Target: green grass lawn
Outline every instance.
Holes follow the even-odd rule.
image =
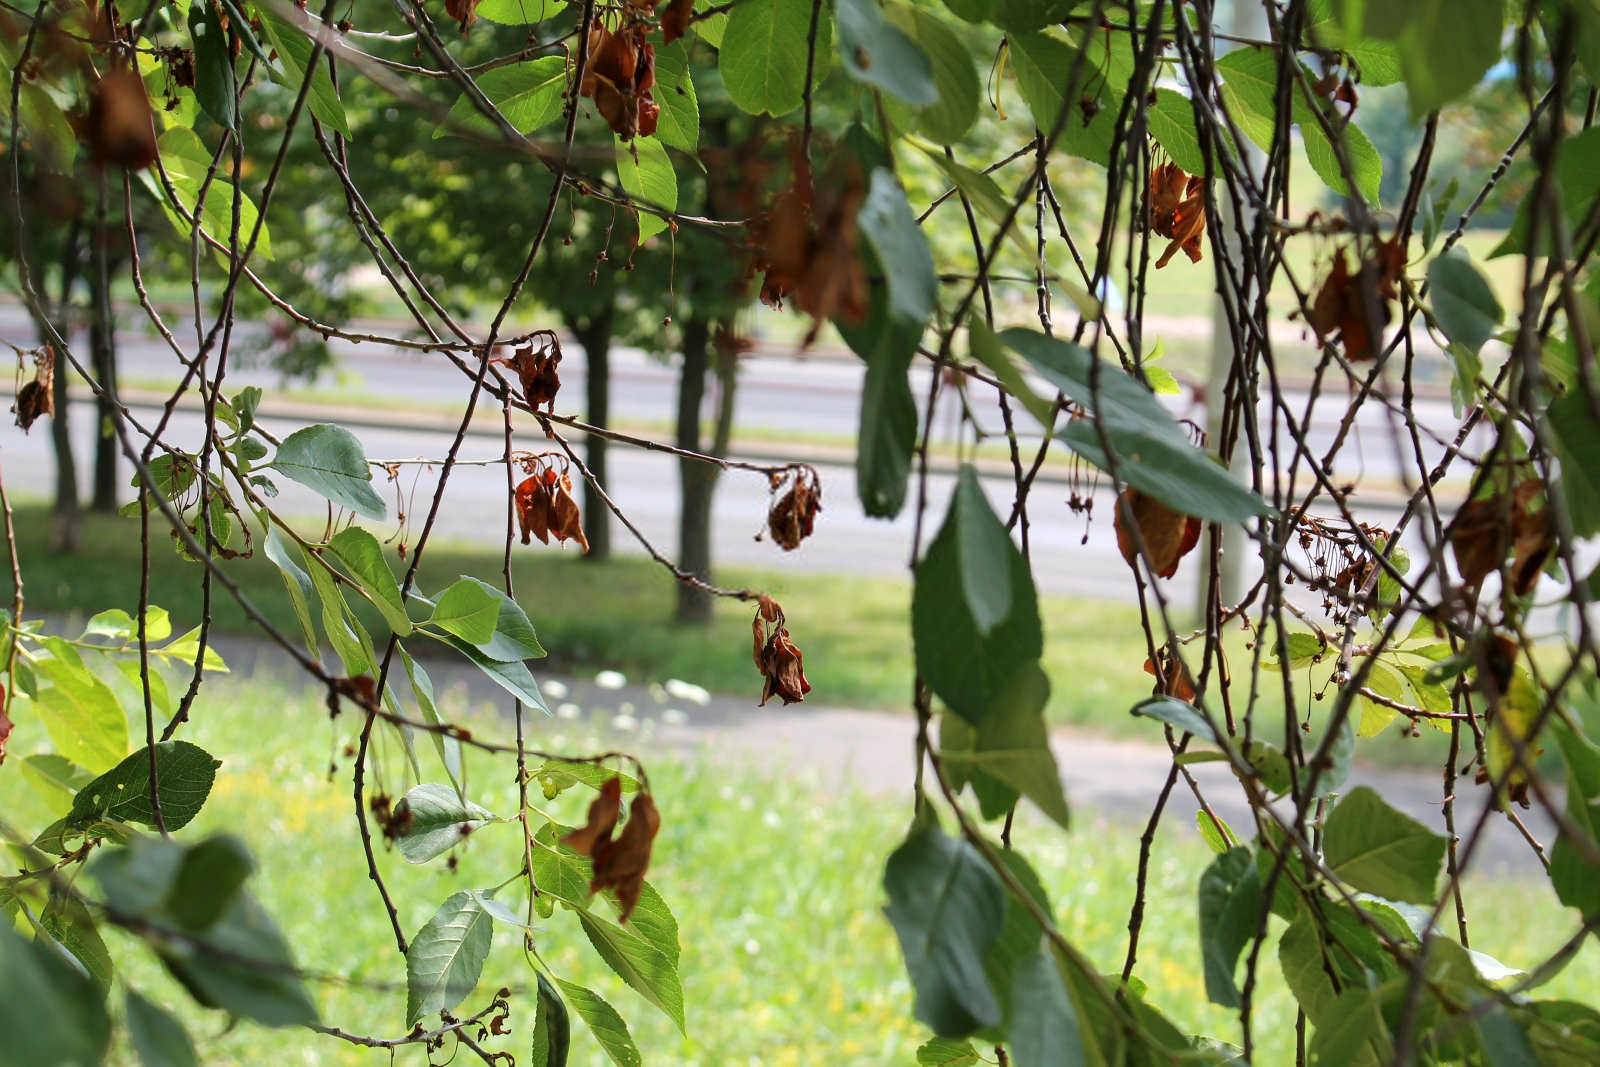
[[[601,991],[625,1017],[649,1065],[909,1065],[924,1033],[911,1017],[911,995],[892,933],[882,914],[881,864],[907,827],[910,801],[770,776],[719,761],[661,757],[648,764],[663,820],[651,876],[680,921],[687,1036],[608,973],[567,913],[558,909],[535,935],[538,950],[561,975]],[[343,753],[358,726],[351,714],[329,722],[322,700],[271,678],[226,678],[206,687],[185,736],[224,759],[209,803],[181,840],[228,828],[244,836],[259,863],[253,887],[287,932],[302,967],[347,978],[312,987],[324,1022],[355,1032],[397,1037],[404,1029],[404,968],[364,869],[350,811],[349,759]],[[1083,811],[1069,835],[1023,812],[1014,839],[1040,872],[1064,932],[1107,972],[1121,965],[1137,852],[1136,827],[1110,827]],[[1236,1020],[1204,1001],[1194,895],[1210,853],[1191,831],[1193,813],[1175,805],[1157,842],[1138,975],[1151,986],[1151,999],[1187,1031],[1238,1040]],[[197,1009],[130,938],[115,934],[111,946],[124,978],[161,1003],[180,1006],[207,1064],[384,1064],[388,1056],[303,1031],[269,1031]],[[1514,965],[1532,965],[1577,925],[1544,886],[1479,882],[1468,883],[1474,946]],[[444,898],[462,889],[491,887],[516,872],[521,852],[512,826],[489,826],[464,845],[453,873],[440,861],[413,867],[387,851],[379,859],[407,932],[415,932]],[[473,1005],[503,984],[514,989],[510,1050],[524,1060],[533,1011],[525,990],[532,978],[514,935],[501,926]],[[1293,1008],[1268,945],[1256,1018],[1260,1064],[1292,1063]],[[8,822],[41,827],[44,814],[14,764],[41,743],[37,722],[22,720],[0,779],[0,808]],[[515,811],[512,764],[472,753],[467,764],[473,798],[501,815]],[[1600,986],[1600,949],[1592,944],[1539,995],[1593,999]],[[594,750],[578,724],[540,722],[530,741],[562,750]],[[397,796],[410,782],[394,742],[378,745],[378,786]],[[490,711],[450,708],[481,737],[510,740],[510,724]],[[599,1066],[605,1057],[575,1019],[572,1063]],[[588,799],[577,789],[551,804],[552,814],[574,820]],[[423,1056],[412,1048],[395,1062],[421,1065]],[[442,778],[428,750],[424,774]]]
[[[711,625],[695,628],[672,623],[675,588],[661,567],[634,556],[599,564],[538,545],[512,553],[516,588],[549,654],[535,673],[584,672],[611,667],[642,683],[684,678],[717,693],[758,697],[761,685],[750,655],[750,606],[719,600]],[[727,568],[716,575],[722,584],[763,589],[783,603],[793,638],[804,652],[812,700],[826,705],[903,711],[908,708],[914,667],[909,632],[909,584],[900,579],[795,575]],[[1142,670],[1147,656],[1134,607],[1097,599],[1046,596],[1039,600],[1046,638],[1044,665],[1053,685],[1046,716],[1056,725],[1080,727],[1113,736],[1159,740],[1159,728],[1128,710],[1151,692],[1153,679]],[[18,509],[17,522],[29,614],[88,615],[111,606],[133,611],[138,592],[138,540],[135,520],[87,515],[83,553],[54,556],[46,548],[47,513],[31,506]],[[200,567],[181,559],[160,533],[152,550],[152,599],[171,613],[180,633],[201,618]],[[434,591],[459,575],[498,576],[502,562],[498,550],[438,541],[427,549],[421,586]],[[288,635],[298,633],[286,593],[275,569],[259,554],[227,564],[252,601]],[[1446,734],[1426,728],[1414,739],[1393,728],[1361,745],[1360,758],[1381,763],[1437,766],[1447,748]],[[1282,697],[1275,675],[1265,673],[1256,712],[1256,736],[1279,742],[1283,731]],[[255,633],[239,606],[218,586],[213,595],[213,620],[221,631]],[[1246,633],[1231,625],[1225,635],[1229,663],[1242,688],[1252,656]],[[1319,701],[1309,679],[1298,678],[1300,702],[1314,728],[1332,697]],[[364,615],[372,632],[383,632],[375,611]]]

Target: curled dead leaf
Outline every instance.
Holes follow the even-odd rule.
[[[23,385],[19,390],[12,409],[16,416],[16,424],[26,432],[41,415],[54,415],[53,400],[53,385],[54,353],[47,346],[35,354],[35,377]]]
[[[492,362],[511,368],[517,375],[524,398],[536,412],[541,406],[553,414],[554,401],[561,384],[558,371],[562,356],[559,340],[553,332],[545,331],[537,347],[530,345],[517,349],[510,359],[498,358]]]
[[[671,44],[686,33],[692,16],[693,0],[670,0],[660,17],[660,22],[664,44]]]
[[[1156,660],[1146,659],[1143,670],[1158,680],[1152,694],[1169,696],[1187,702],[1193,702],[1197,694],[1194,680],[1181,656],[1175,656],[1170,649],[1164,646],[1158,650]]]
[[[78,123],[80,136],[88,147],[90,159],[96,167],[120,166],[132,171],[141,170],[154,164],[158,156],[158,150],[152,112],[144,83],[137,73],[117,64],[96,82],[90,88],[87,115]]]
[[[1156,262],[1156,269],[1164,268],[1180,247],[1192,262],[1200,262],[1203,254],[1202,240],[1204,235],[1206,220],[1203,192],[1205,183],[1201,177],[1188,175],[1174,163],[1169,162],[1157,166],[1151,174],[1147,199],[1147,222],[1152,233],[1170,239],[1170,244]]]
[[[458,21],[463,36],[467,29],[476,19],[475,10],[481,0],[445,0],[445,8],[448,15]]]
[[[1352,273],[1344,247],[1336,251],[1329,273],[1316,294],[1307,320],[1322,341],[1338,338],[1344,346],[1347,358],[1353,361],[1371,360],[1376,356],[1383,326],[1389,322],[1391,315],[1389,304],[1398,297],[1397,283],[1403,274],[1405,265],[1405,246],[1398,236],[1390,240],[1377,242],[1370,257],[1357,273]],[[1378,316],[1378,334],[1372,331],[1363,294],[1363,284],[1371,284]]]
[[[809,346],[827,318],[857,323],[866,315],[869,304],[868,279],[859,253],[860,237],[857,215],[865,195],[865,183],[859,165],[840,154],[823,186],[814,189],[809,164],[796,153],[793,184],[767,209],[750,222],[750,236],[758,250],[754,269],[765,271],[760,297],[767,306],[781,309],[786,299],[815,320],[804,342]]]
[[[784,624],[785,620],[780,606],[769,597],[761,595],[753,623],[755,664],[764,676],[764,692],[759,704],[763,706],[774,695],[780,697],[786,705],[803,701],[811,686],[804,674],[802,652],[793,642]]]
[[[1174,574],[1181,558],[1193,549],[1198,542],[1203,526],[1200,520],[1171,508],[1155,498],[1129,486],[1120,496],[1114,522],[1119,548],[1125,560],[1133,566],[1137,558],[1137,542],[1127,524],[1125,513],[1131,513],[1133,524],[1137,527],[1151,566],[1159,577],[1168,578]]]
[[[769,506],[767,531],[778,545],[786,551],[797,549],[801,542],[813,533],[816,514],[821,510],[820,480],[815,469],[808,466],[796,466],[784,473],[772,475],[772,489],[776,497]]]
[[[575,541],[584,553],[589,552],[589,544],[583,530],[580,509],[572,494],[572,482],[565,473],[558,474],[554,467],[548,464],[548,457],[531,456],[521,461],[531,475],[517,485],[514,492],[514,502],[523,544],[529,544],[534,536],[547,545],[552,535],[559,542]]]
[[[1550,510],[1543,498],[1543,483],[1537,478],[1527,478],[1510,490],[1470,501],[1460,509],[1451,525],[1449,539],[1463,585],[1476,597],[1485,578],[1499,569],[1510,550],[1513,559],[1507,575],[1511,591],[1519,597],[1528,594],[1537,583],[1538,577],[1555,544],[1555,533]]]
[[[589,887],[591,893],[613,888],[621,906],[620,920],[625,923],[639,898],[651,855],[652,845],[660,824],[659,813],[651,797],[643,792],[629,806],[629,818],[618,835],[612,837],[620,812],[621,780],[614,776],[601,785],[598,797],[591,803],[585,825],[564,836],[562,843],[593,860],[593,876]]]
[[[594,100],[597,109],[621,140],[628,141],[637,135],[652,136],[658,127],[659,108],[651,94],[654,83],[654,48],[646,39],[644,26],[630,26],[613,33],[602,24],[596,24],[589,35],[589,59],[580,87],[580,94]]]

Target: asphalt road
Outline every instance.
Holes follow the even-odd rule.
[[[764,522],[768,491],[761,475],[731,470],[721,481],[713,514],[715,559],[794,572],[903,575],[911,554],[912,508],[891,522],[866,518],[857,501],[851,457],[846,449],[819,449],[802,441],[793,447],[821,460],[825,503],[814,537],[794,554],[753,538]],[[339,364],[332,385],[394,400],[395,412],[365,407],[338,414],[360,437],[370,458],[392,460],[442,457],[451,441],[436,419],[421,427],[401,409],[462,403],[467,389],[459,372],[440,355],[362,344],[335,343]],[[745,433],[791,433],[851,439],[857,430],[862,365],[852,356],[757,354],[741,361],[735,424]],[[1132,586],[1116,548],[1108,492],[1100,491],[1092,524],[1066,507],[1071,469],[1064,448],[1044,468],[1033,498],[1031,544],[1037,582],[1046,592],[1120,598],[1132,596]],[[623,447],[613,450],[610,493],[661,551],[676,556],[677,472],[674,458]],[[1403,457],[1392,443],[1389,416],[1375,404],[1361,414],[1338,473],[1340,480],[1383,488],[1354,498],[1361,517],[1381,523],[1390,518]],[[677,372],[667,359],[626,347],[613,353],[613,417],[665,424],[675,416]],[[505,528],[504,472],[486,467],[462,467],[453,474],[437,532],[446,537],[499,541]],[[25,493],[49,493],[53,476],[47,434],[0,430],[0,447],[10,488]],[[145,329],[130,326],[119,335],[119,361],[125,381],[175,379],[180,369],[170,351]],[[235,342],[234,385],[259,384],[268,390],[262,423],[275,431],[291,431],[298,422],[272,416],[279,376],[252,361],[261,339],[246,328]],[[435,469],[408,467],[401,486],[412,523],[419,524],[434,487]],[[1310,436],[1319,451],[1329,443],[1345,407],[1338,396],[1324,394],[1314,411]],[[583,386],[583,352],[572,344],[562,365],[564,408],[579,405]],[[0,338],[27,345],[33,332],[19,308],[0,308]],[[96,428],[91,410],[74,404],[70,417],[80,456],[87,454]],[[932,525],[938,522],[953,482],[947,464],[930,478]],[[322,514],[321,501],[287,482],[281,503],[291,513]],[[951,398],[934,414],[935,439],[949,441],[958,430],[957,410]],[[1418,401],[1418,418],[1447,432],[1452,422],[1447,402]],[[174,420],[175,441],[192,446],[200,439],[201,420],[188,412]],[[1009,476],[984,479],[992,503],[1004,515],[1012,498]],[[463,459],[486,459],[500,452],[498,437],[472,438],[462,452]],[[987,389],[972,390],[976,415],[988,428],[1001,426]],[[1171,403],[1175,414],[1201,420],[1203,413],[1188,394]],[[544,446],[529,419],[518,443],[530,449]],[[913,369],[913,395],[926,396],[928,369]],[[784,444],[758,441],[755,449],[773,455],[790,455]],[[621,551],[642,551],[619,529],[616,543]],[[1168,323],[1168,332],[1196,328],[1192,320]],[[1424,452],[1431,463],[1442,447],[1425,441]],[[1289,398],[1298,412],[1306,402],[1304,395]]]

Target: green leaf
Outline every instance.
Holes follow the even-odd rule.
[[[134,822],[154,828],[155,814],[150,802],[149,748],[142,748],[78,791],[67,819],[68,828],[81,831],[100,821]],[[156,744],[156,766],[163,819],[169,832],[187,825],[200,811],[211,790],[220,763],[202,748],[185,741],[169,741]]]
[[[305,992],[289,949],[276,925],[249,893],[240,891],[220,918],[207,928],[187,932],[185,939],[155,938],[151,944],[173,975],[203,1007],[216,1008],[271,1026],[311,1025],[317,1021],[316,1009]],[[101,852],[89,867],[113,908],[158,930],[181,930],[182,926],[166,908],[191,850],[169,840],[134,837],[128,847]]]
[[[540,0],[482,0],[473,10],[477,17],[496,23],[509,26],[532,25],[543,21],[550,16],[549,8]]]
[[[501,590],[478,579],[463,575],[463,580],[476,582],[496,600],[499,606],[493,635],[489,640],[476,643],[477,649],[490,659],[500,662],[510,662],[545,657],[546,651],[540,643],[530,619],[520,605]]]
[[[592,946],[620,978],[673,1021],[681,1032],[686,1032],[683,998],[676,957],[676,927],[674,922],[672,948],[670,953],[656,940],[649,939],[632,929],[635,917],[631,916],[629,926],[621,926],[592,912],[580,912],[579,921]]]
[[[678,204],[678,189],[676,173],[662,143],[654,138],[635,138],[628,142],[616,141],[616,158],[620,186],[633,202],[638,224],[638,243],[642,244],[652,236],[668,228],[668,221],[651,209],[675,212]]]
[[[54,948],[22,940],[8,922],[0,922],[0,973],[5,976],[8,995],[0,997],[0,1033],[4,1034],[7,1061],[20,1065],[69,1065],[73,1067],[93,1067],[101,1063],[110,1043],[111,1025],[102,994],[89,977],[72,966]]]
[[[202,930],[214,924],[233,906],[245,882],[254,869],[254,863],[245,845],[231,834],[216,834],[187,849],[165,900],[165,909],[181,926],[193,930]]]
[[[1078,49],[1054,37],[1036,31],[1010,35],[1010,56],[1019,91],[1030,108],[1037,128],[1047,133],[1055,129],[1060,118],[1066,78],[1077,64]],[[1057,146],[1061,151],[1108,167],[1116,115],[1121,105],[1127,81],[1106,80],[1092,54],[1082,63],[1081,94],[1097,101],[1100,109],[1087,119],[1077,100],[1071,101]]]
[[[969,1041],[940,1038],[935,1038],[921,1045],[917,1051],[917,1064],[921,1067],[971,1067],[979,1062],[979,1056]]]
[[[1267,792],[1276,796],[1286,795],[1291,789],[1293,780],[1288,759],[1279,747],[1257,739],[1252,739],[1243,747],[1242,756],[1250,766],[1261,785]]]
[[[914,647],[918,671],[947,707],[975,725],[981,725],[992,704],[1011,687],[1017,671],[1042,654],[1042,634],[1032,577],[1027,564],[985,499],[973,467],[964,464],[943,525],[916,569],[912,610]]]
[[[1156,88],[1154,101],[1147,110],[1147,121],[1152,135],[1178,167],[1192,175],[1203,175],[1205,168],[1204,157],[1195,124],[1193,106],[1189,98],[1172,89]]]
[[[1359,786],[1338,803],[1326,820],[1323,839],[1325,861],[1331,870],[1354,888],[1390,899],[1420,904],[1432,904],[1446,848],[1445,838],[1388,805],[1373,789]]]
[[[886,9],[886,16],[917,44],[930,62],[937,98],[936,102],[919,110],[916,115],[916,126],[930,139],[940,144],[953,144],[961,140],[976,120],[982,91],[970,48],[946,23],[926,8],[896,3]]]
[[[143,1067],[194,1067],[199,1063],[193,1044],[179,1021],[167,1011],[130,988],[125,999],[127,1022],[131,1040]]]
[[[857,216],[862,232],[877,255],[879,262],[887,267],[889,297],[887,311],[890,317],[923,326],[932,318],[937,306],[937,277],[926,239],[910,208],[904,191],[892,171],[880,166],[872,171],[869,190]]]
[[[175,126],[162,133],[158,141],[162,164],[185,212],[193,216],[200,189],[211,166],[212,157],[193,130],[183,126]],[[234,186],[219,172],[209,185],[199,220],[203,227],[214,239],[226,243],[232,233]],[[141,180],[163,204],[175,229],[187,239],[191,231],[167,199],[165,191],[151,171],[141,172]],[[255,228],[259,217],[258,208],[247,193],[240,196],[238,227],[242,244]],[[272,259],[270,228],[263,224],[254,254],[265,259]]]
[[[74,795],[92,780],[92,775],[75,765],[65,757],[55,753],[48,753],[29,756],[21,759],[20,766],[23,777],[47,807],[51,815],[57,817],[63,816],[70,810]]]
[[[1197,809],[1196,814],[1197,828],[1202,838],[1215,854],[1220,855],[1229,851],[1231,842],[1235,842],[1239,839],[1227,822],[1203,809]]]
[[[866,516],[890,519],[899,513],[905,501],[917,429],[917,406],[909,386],[908,371],[923,327],[889,319],[887,285],[877,280],[871,288],[871,305],[867,321],[859,327],[838,324],[848,345],[867,362],[859,415],[857,490]]]
[[[410,633],[412,625],[403,603],[398,585],[385,559],[382,547],[372,534],[358,527],[350,526],[337,533],[329,543],[329,547],[371,600],[390,627],[400,636]]]
[[[114,966],[108,950],[87,907],[80,899],[67,893],[52,891],[39,919],[44,931],[62,948],[69,952],[91,977],[102,994],[109,988],[114,974]]]
[[[804,94],[812,0],[745,0],[732,8],[719,44],[719,67],[729,99],[741,110],[753,114],[785,115],[801,105]],[[819,83],[826,70],[825,58],[831,51],[832,18],[825,4],[819,18],[815,46],[815,78]]]
[[[1240,48],[1219,59],[1215,67],[1224,79],[1223,98],[1244,133],[1262,148],[1270,147],[1274,135],[1278,78],[1278,59],[1272,51]],[[1322,181],[1337,194],[1347,194],[1347,187],[1334,145],[1313,111],[1297,88],[1291,89],[1293,122],[1299,127],[1307,158]],[[1371,204],[1378,204],[1382,172],[1382,158],[1356,124],[1339,120],[1329,123],[1336,130],[1340,130],[1358,192]]]
[[[929,145],[919,145],[929,157],[967,198],[977,212],[998,226],[1006,222],[1010,213],[1011,202],[995,180],[989,174],[972,169],[945,157],[944,153]],[[1032,239],[1018,223],[1018,217],[1012,217],[1004,235],[1015,251],[1028,262],[1034,262],[1037,251]],[[1064,279],[1057,284],[1066,284]]]
[[[1158,696],[1141,701],[1130,710],[1133,715],[1153,718],[1166,723],[1181,733],[1191,733],[1201,740],[1222,745],[1226,743],[1217,735],[1197,708],[1193,705],[1169,696]]]
[[[297,430],[284,439],[270,465],[287,477],[311,489],[336,504],[366,518],[382,522],[387,516],[386,505],[372,487],[372,475],[360,442],[345,428],[330,424],[318,424]]]
[[[888,860],[883,883],[890,900],[885,912],[895,928],[916,995],[916,1016],[942,1037],[960,1037],[1001,1020],[1001,1008],[984,970],[984,959],[1003,927],[1005,894],[1000,881],[971,844],[945,835],[936,826],[926,822],[914,828]]]
[[[500,611],[500,599],[491,588],[479,580],[463,577],[454,582],[439,595],[427,623],[438,627],[472,645],[487,644],[494,639]]]
[[[407,953],[407,976],[408,994],[406,1026],[413,1026],[425,1015],[454,1008],[476,988],[492,940],[493,920],[471,891],[462,891],[449,897],[415,936]]]
[[[1316,779],[1314,794],[1320,797],[1336,793],[1348,779],[1353,762],[1356,745],[1355,733],[1347,715],[1340,724],[1338,734],[1329,748],[1326,764]]]
[[[434,726],[442,725],[443,720],[438,711],[431,679],[415,661],[403,646],[397,646],[404,665],[424,721]],[[456,789],[458,798],[464,802],[460,741],[456,738],[445,734],[438,730],[429,730],[428,734],[432,739],[437,752],[445,769]]]
[[[1589,412],[1586,399],[1581,391],[1573,390],[1553,402],[1547,411],[1548,425],[1561,470],[1560,495],[1566,506],[1575,537],[1586,538],[1600,532],[1600,426]]]
[[[289,597],[308,650],[315,658],[320,647],[310,611],[310,603],[314,593],[311,578],[297,560],[298,549],[287,541],[275,526],[268,524],[264,543],[265,554],[278,570]]]
[[[274,78],[297,94],[304,82],[313,49],[313,41],[304,30],[284,20],[263,5],[257,5],[255,9],[260,18],[262,27],[283,69],[281,75],[274,71]],[[318,60],[305,105],[317,120],[348,138],[351,132],[343,105],[333,84],[325,54]],[[306,17],[300,10],[296,9],[297,17]]]
[[[560,55],[539,57],[526,62],[491,69],[476,76],[476,84],[485,97],[496,106],[509,123],[522,134],[529,134],[562,118],[569,71],[566,58]],[[440,138],[454,133],[461,128],[491,133],[496,129],[488,117],[481,113],[466,94],[462,93],[451,106],[445,121],[434,130],[433,137]]]
[[[1500,0],[1413,0],[1401,5],[1345,3],[1343,15],[1347,32],[1395,41],[1414,120],[1465,94],[1500,60],[1504,9]],[[1362,7],[1366,7],[1364,21],[1358,17]]]
[[[1035,392],[1028,384],[1008,351],[1000,345],[998,338],[980,317],[974,316],[968,320],[968,339],[970,353],[990,370],[1007,389],[1041,425],[1048,426],[1055,406],[1053,400],[1048,400]]]
[[[1479,1010],[1474,1019],[1474,1026],[1490,1067],[1517,1067],[1539,1063],[1540,1059],[1534,1052],[1527,1035],[1514,1017],[1499,1003],[1480,997],[1470,1006]]]
[[[1327,1025],[1318,1027],[1310,1045],[1311,1063],[1323,1065],[1348,1065],[1363,1067],[1389,1062],[1393,1053],[1387,1024],[1382,1011],[1382,991],[1359,985],[1345,988],[1338,996],[1330,1013]]]
[[[1440,327],[1450,341],[1476,355],[1503,320],[1504,313],[1490,285],[1462,250],[1450,250],[1434,258],[1429,264],[1427,272],[1432,309]]]
[[[237,85],[228,36],[209,0],[200,0],[189,5],[188,20],[194,55],[194,91],[201,107],[215,122],[232,131],[237,128],[236,94]]]
[[[1254,936],[1261,915],[1263,893],[1253,856],[1249,848],[1237,847],[1219,856],[1207,867],[1199,882],[1199,926],[1207,996],[1212,1003],[1231,1008],[1240,1006],[1239,990],[1233,981],[1239,954]]]
[[[547,976],[542,972],[537,972],[538,1000],[529,1062],[534,1067],[567,1067],[570,1044],[570,1022],[565,1003]]]
[[[1036,663],[1022,667],[1013,683],[993,704],[976,731],[975,744],[971,750],[940,754],[944,760],[980,769],[1029,798],[1050,818],[1066,829],[1069,816],[1058,767],[1050,748],[1043,713],[1050,691],[1049,680]]]
[[[658,124],[655,136],[664,144],[693,155],[697,152],[700,127],[699,105],[689,66],[687,42],[681,39],[657,48],[655,54],[655,85],[653,96],[659,107]]]
[[[623,1019],[600,995],[586,988],[557,978],[557,984],[610,1058],[619,1067],[640,1067],[643,1061]]]
[[[100,679],[89,672],[74,649],[57,638],[46,638],[43,643],[51,652],[51,658],[36,660],[33,665],[41,687],[37,694],[37,704],[50,712],[43,716],[45,726],[59,754],[91,772],[102,772],[114,766],[127,751],[129,742],[127,719],[110,688]]]
[[[1585,920],[1600,914],[1600,867],[1588,857],[1600,843],[1600,748],[1557,716],[1553,717],[1549,728],[1556,738],[1567,773],[1566,817],[1574,835],[1564,832],[1559,835],[1550,853],[1550,878],[1562,905],[1577,908]]]
[[[1020,355],[1067,396],[1098,417],[1117,456],[1117,474],[1124,482],[1180,511],[1199,518],[1224,523],[1240,522],[1269,511],[1263,500],[1191,443],[1185,432],[1150,391],[1115,367],[1102,365],[1095,374],[1095,357],[1083,348],[1029,329],[1013,328],[1001,332],[998,339]],[[1110,466],[1091,420],[1074,420],[1057,435],[1082,456],[1103,469]]]
[[[446,635],[445,642],[460,651],[489,678],[516,698],[548,715],[553,714],[547,705],[532,674],[522,661],[501,662],[490,658],[476,647],[452,635]]]
[[[415,786],[404,795],[396,809],[397,822],[405,828],[396,842],[403,858],[412,863],[423,863],[449,850],[483,825],[496,820],[496,816],[478,805],[462,801],[454,790],[441,785],[428,783]]]
[[[1023,960],[1016,970],[1013,988],[1013,1020],[1008,1035],[1013,1063],[1018,1067],[1079,1067],[1087,1062],[1077,1010],[1060,972],[1051,948],[1046,945]]]
[[[886,20],[876,0],[835,0],[839,50],[845,71],[856,81],[890,93],[916,107],[927,107],[938,102],[939,94],[931,61],[914,40]]]

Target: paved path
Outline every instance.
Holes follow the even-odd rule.
[[[704,758],[741,760],[779,772],[814,777],[825,783],[858,786],[871,792],[908,796],[912,787],[914,730],[910,716],[807,704],[756,706],[759,687],[753,671],[751,693],[746,698],[714,695],[680,683],[657,684],[601,675],[582,677],[539,675],[554,715],[545,729],[535,725],[531,740],[584,728],[639,753],[670,751]],[[1164,745],[1106,738],[1063,728],[1052,733],[1051,741],[1073,809],[1129,825],[1143,825],[1166,777],[1171,760]],[[1437,773],[1357,766],[1351,783],[1374,786],[1387,801],[1442,834],[1441,783]],[[1526,878],[1540,873],[1537,858],[1509,822],[1496,816],[1473,864],[1477,873]],[[1252,820],[1241,790],[1226,769],[1214,763],[1191,768],[1210,804],[1231,826],[1248,835]],[[462,660],[442,658],[425,661],[437,692],[461,692],[471,701],[505,704],[504,693]],[[220,650],[238,675],[266,668],[275,677],[293,677],[294,668],[280,652],[250,638],[223,637]],[[1487,799],[1486,791],[1468,781],[1458,785],[1457,826],[1471,828]],[[1181,782],[1167,809],[1166,822],[1193,833],[1197,803]],[[1555,838],[1553,824],[1536,810],[1522,813],[1534,835],[1547,844]]]

